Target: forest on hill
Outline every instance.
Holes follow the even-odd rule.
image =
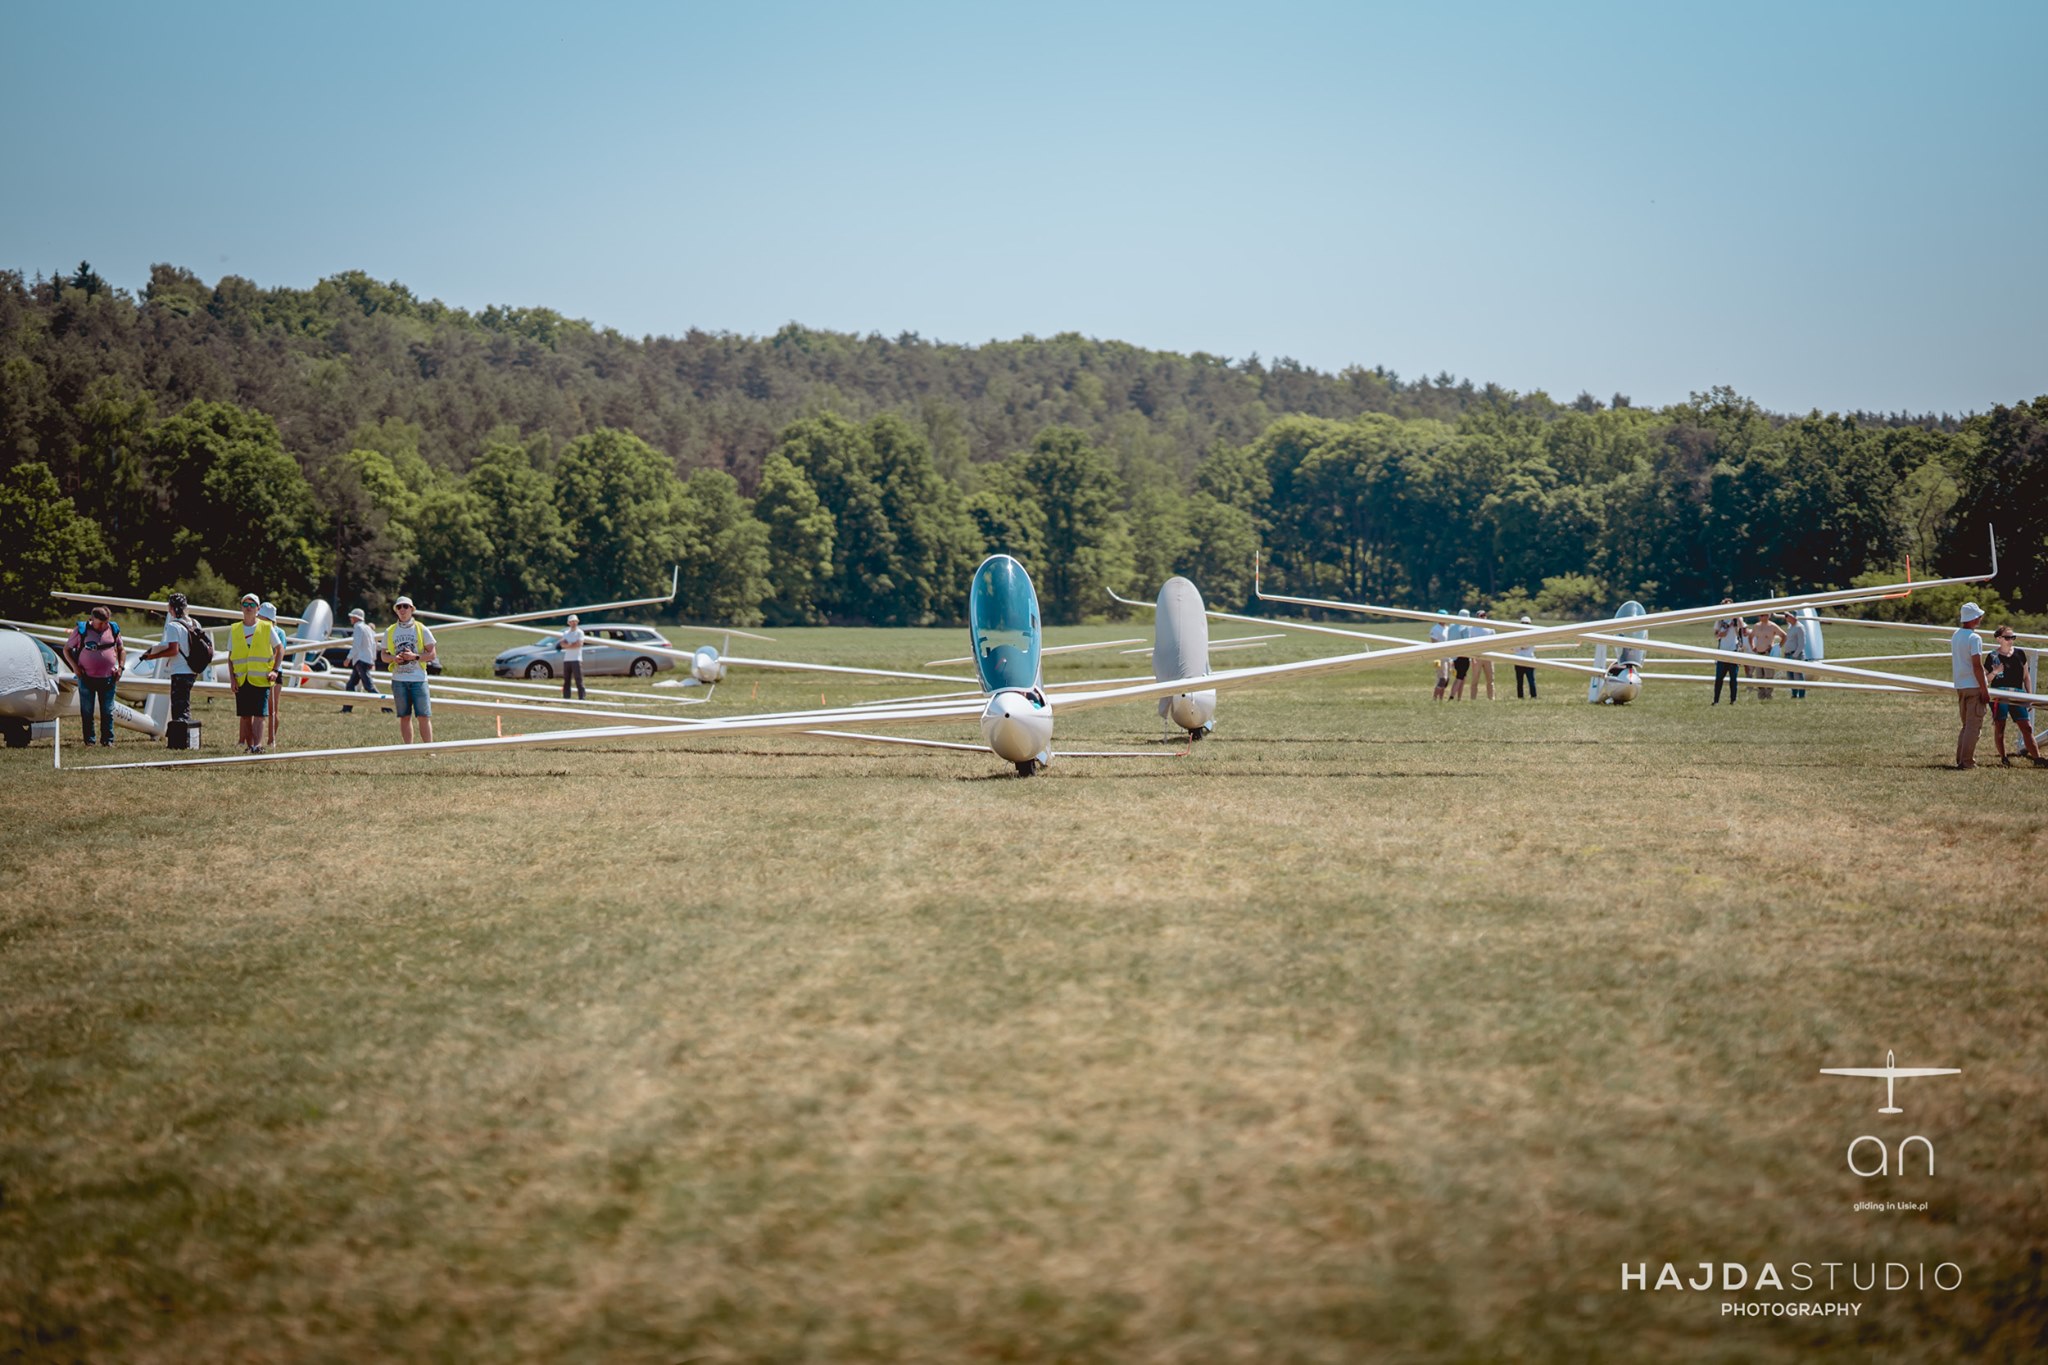
[[[1107,587],[1146,596],[1170,573],[1187,573],[1218,606],[1243,605],[1256,552],[1286,590],[1431,605],[1567,610],[1848,583],[1914,565],[1980,566],[1985,522],[1998,524],[2007,565],[1998,587],[2015,608],[2048,609],[2048,395],[1969,415],[1770,413],[1723,387],[1656,410],[1583,393],[1569,403],[1458,379],[1163,352],[1068,334],[971,346],[786,327],[766,339],[702,332],[636,339],[542,308],[456,309],[354,271],[296,290],[158,265],[138,297],[80,267],[46,276],[0,271],[0,615],[46,617],[49,587],[75,584],[221,600],[248,587],[285,602],[316,592],[378,608],[402,590],[450,611],[491,611],[648,591],[680,563],[684,587],[671,619],[909,624],[957,620],[968,573],[983,553],[1006,549],[1033,569],[1051,622],[1104,613]]]

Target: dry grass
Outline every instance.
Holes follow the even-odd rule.
[[[2044,874],[2048,772],[1943,772],[1949,712],[1923,701],[1830,696],[1721,709],[1672,684],[1625,711],[1586,707],[1560,679],[1542,704],[1439,707],[1407,670],[1226,697],[1218,736],[1178,763],[1063,762],[1029,783],[974,755],[866,751],[818,739],[608,743],[600,748],[180,773],[50,774],[47,748],[0,756],[8,903],[0,930],[0,1350],[34,1359],[1277,1360],[2024,1358],[2048,1346],[2042,1271]],[[1853,1323],[1720,1318],[1721,1294],[1620,1293],[1621,1263],[1956,1261],[1961,1291],[1869,1295]],[[1936,1142],[1939,1176],[1861,1181],[1842,1168],[1847,1140],[1900,1121]],[[811,632],[784,649],[912,666],[957,647],[952,633]],[[1874,1084],[1816,1077],[1816,1068],[1878,1059],[1963,1066],[1962,1079],[1902,1086],[1907,1120],[1879,1119]],[[1155,739],[1149,708],[1063,720],[1066,743]],[[387,737],[388,716],[292,716],[294,743]],[[728,687],[755,706],[816,701],[816,683]],[[1854,1213],[1871,1196],[1931,1200],[1925,1215]],[[489,719],[447,719],[444,736],[488,732]]]

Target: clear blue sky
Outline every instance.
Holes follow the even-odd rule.
[[[1004,4],[51,4],[9,0],[0,10],[9,71],[0,86],[0,266],[46,272],[84,260],[131,289],[157,260],[289,286],[355,267],[460,306],[541,304],[637,335],[700,328],[762,334],[786,322],[965,342],[1070,331],[1174,350],[1459,374],[1516,388],[1663,403],[1723,382],[1776,409],[1967,410],[2048,393],[2048,3],[1968,4]]]

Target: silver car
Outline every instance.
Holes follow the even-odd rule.
[[[635,651],[635,643],[671,648],[666,638],[652,628],[638,625],[601,624],[584,627],[583,670],[586,676],[621,675],[644,677],[676,667],[668,657]],[[558,676],[563,669],[559,635],[503,651],[493,662],[494,676],[544,679]]]

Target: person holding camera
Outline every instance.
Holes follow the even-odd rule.
[[[433,739],[426,663],[436,660],[437,648],[433,636],[424,624],[416,619],[414,605],[409,596],[400,596],[393,606],[398,620],[386,630],[381,653],[391,679],[392,695],[400,729],[402,743],[413,743],[413,718],[418,717],[420,742],[431,743]]]

